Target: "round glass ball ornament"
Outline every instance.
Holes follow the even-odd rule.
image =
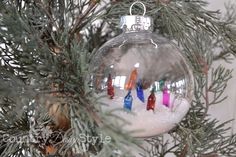
[[[92,62],[93,71],[92,82],[94,89],[101,102],[107,104],[101,107],[105,111],[113,111],[113,114],[129,122],[122,128],[128,131],[134,131],[131,135],[135,137],[149,137],[164,133],[170,130],[178,124],[188,112],[192,98],[193,88],[193,77],[192,73],[180,51],[175,44],[163,37],[152,32],[152,27],[153,23],[151,18],[146,16],[130,15],[121,17],[121,26],[123,33],[105,43],[97,52]],[[118,123],[114,120],[114,124],[118,124],[122,125],[122,120]]]

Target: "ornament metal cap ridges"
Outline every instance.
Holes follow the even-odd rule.
[[[153,29],[153,19],[151,17],[147,16],[145,16],[146,12],[146,8],[144,4],[141,2],[137,1],[132,4],[130,8],[130,15],[126,15],[121,17],[120,22],[120,28],[124,30],[125,31],[131,31],[129,32],[136,31],[140,31],[144,30],[149,31],[147,30],[152,31]],[[132,7],[138,3],[142,5],[144,10],[143,15],[133,15],[132,12]]]

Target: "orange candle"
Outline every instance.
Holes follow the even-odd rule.
[[[126,88],[127,90],[131,90],[135,87],[136,83],[137,75],[137,69],[135,68],[132,72],[130,76],[130,78],[127,84],[126,83]]]

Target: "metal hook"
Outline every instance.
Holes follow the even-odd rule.
[[[132,15],[132,8],[134,5],[139,3],[140,4],[143,6],[143,12],[144,10],[143,15],[143,17],[146,13],[146,6],[144,5],[145,4],[139,1],[137,1],[133,3],[130,7],[130,15]]]

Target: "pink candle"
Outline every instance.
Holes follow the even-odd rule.
[[[165,107],[170,107],[170,94],[167,88],[168,87],[164,87],[163,92],[163,105],[167,106]]]

